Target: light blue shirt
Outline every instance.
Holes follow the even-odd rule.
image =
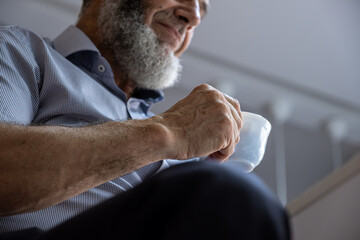
[[[122,121],[130,119],[144,119],[153,115],[149,110],[152,104],[163,100],[163,95],[160,91],[137,90],[131,98],[127,100],[125,94],[115,83],[113,74],[109,64],[100,54],[97,48],[87,36],[78,28],[71,26],[52,42],[43,39],[33,32],[14,26],[0,27],[0,122],[28,125],[36,124],[49,125],[81,126],[106,121]],[[86,192],[54,206],[39,211],[7,217],[0,217],[0,232],[4,232],[36,227],[46,230],[117,194],[132,188],[157,172],[179,162],[175,160],[165,160],[150,165],[101,185]]]

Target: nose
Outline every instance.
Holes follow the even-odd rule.
[[[187,24],[189,29],[194,28],[200,24],[201,20],[201,11],[198,0],[184,0],[181,5],[175,10],[175,14],[177,17],[179,19]]]

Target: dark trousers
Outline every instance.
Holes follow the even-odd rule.
[[[191,162],[172,167],[154,176],[133,189],[114,197],[47,232],[42,232],[35,229],[3,235],[3,239],[37,239],[41,240],[66,239],[164,239],[174,240],[179,239],[185,240],[190,239],[238,239],[251,240],[255,239],[278,240],[290,239],[290,232],[288,218],[285,210],[274,196],[256,176],[248,174],[211,162]]]

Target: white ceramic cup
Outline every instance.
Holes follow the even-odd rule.
[[[243,118],[243,125],[240,131],[240,140],[236,147],[235,152],[233,156],[229,158],[228,163],[232,165],[236,165],[241,168],[246,172],[251,172],[262,161],[265,151],[268,137],[270,133],[271,129],[271,125],[269,121],[260,115],[248,112],[242,112]]]

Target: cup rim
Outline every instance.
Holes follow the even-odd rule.
[[[247,115],[249,117],[255,117],[262,120],[264,122],[263,127],[267,129],[267,130],[271,130],[271,124],[267,119],[260,115],[255,113],[243,111],[243,113],[242,111],[243,117],[245,122],[245,115]]]

